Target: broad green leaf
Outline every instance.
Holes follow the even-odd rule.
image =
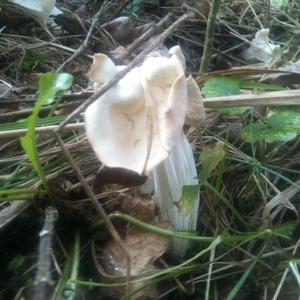
[[[54,73],[48,73],[40,77],[39,84],[39,96],[32,113],[27,119],[27,132],[24,137],[20,138],[22,146],[29,160],[38,174],[43,184],[47,188],[47,183],[46,183],[44,171],[40,163],[38,156],[37,146],[36,145],[35,128],[38,117],[39,112],[42,106],[46,104],[51,104],[55,99],[56,94],[61,91],[67,90],[71,87],[73,79],[72,75],[65,73],[56,74]]]
[[[188,215],[192,210],[195,204],[195,203],[199,198],[199,185],[186,185],[182,187],[182,192],[181,197],[179,201],[179,205],[180,213],[183,215]]]
[[[300,132],[300,107],[282,107],[280,108],[274,108],[270,111],[268,116],[265,120],[265,123],[259,122],[246,126],[243,130],[242,136],[245,141],[250,142],[256,142],[259,140],[264,140],[270,143],[277,141],[282,141],[286,142],[295,139]]]
[[[200,160],[202,164],[202,169],[199,175],[200,184],[201,183],[203,183],[207,181],[207,180],[210,176],[213,170],[215,169],[225,156],[224,145],[222,142],[218,142],[212,147],[204,147],[200,155]]]
[[[264,138],[264,136],[268,131],[268,126],[262,122],[258,122],[256,123],[252,123],[243,128],[242,137],[245,141],[254,143]]]
[[[221,77],[216,77],[208,79],[205,83],[202,90],[206,98],[217,97],[225,96],[238,95],[240,94],[240,80],[238,79],[226,76],[219,76]]]
[[[298,107],[293,106],[291,107],[287,107],[275,108],[271,109],[268,118],[268,123],[270,127],[275,128],[282,128],[286,126],[293,127],[296,129],[300,128],[300,108]]]
[[[221,77],[216,77],[208,79],[204,84],[202,91],[206,98],[226,96],[239,95],[240,93],[240,80],[236,78],[225,76],[219,76]],[[242,114],[250,108],[248,107],[234,107],[232,108],[218,108],[217,111],[221,112],[228,115],[240,115]]]
[[[258,82],[251,80],[240,81],[239,87],[243,89],[249,89],[266,90],[270,90],[275,91],[284,90],[285,88],[281,86],[274,84]]]
[[[264,140],[269,143],[280,141],[286,142],[291,141],[297,137],[298,133],[300,133],[300,129],[298,132],[291,128],[282,128],[280,129],[271,129],[266,132],[263,137]]]

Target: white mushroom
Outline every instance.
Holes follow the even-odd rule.
[[[251,42],[249,47],[245,49],[242,53],[242,57],[247,61],[251,62],[256,61],[260,61],[266,63],[270,63],[274,57],[278,56],[280,53],[280,45],[276,45],[271,42],[269,38],[269,29],[264,28],[256,32],[255,37]]]
[[[122,79],[101,97],[89,106],[85,113],[86,130],[88,139],[98,158],[105,165],[111,167],[120,167],[132,170],[140,174],[145,174],[149,176],[148,182],[142,187],[143,191],[154,191],[154,197],[159,208],[159,216],[161,220],[170,220],[177,230],[196,230],[196,224],[199,199],[195,200],[195,205],[191,213],[183,217],[174,203],[179,201],[183,185],[197,185],[197,173],[191,148],[183,132],[183,126],[185,121],[194,126],[199,126],[205,117],[200,91],[192,77],[185,78],[185,58],[178,46],[170,49],[170,58],[160,56],[156,54],[147,58],[141,66],[133,69]],[[114,76],[122,66],[116,66],[105,54],[96,54],[90,74],[96,89]],[[176,240],[173,249],[173,253],[178,256],[183,256],[187,250],[188,244],[182,240]]]

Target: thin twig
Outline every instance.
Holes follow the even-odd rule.
[[[93,20],[85,39],[81,45],[67,60],[62,63],[60,67],[56,70],[56,73],[58,73],[62,71],[66,65],[83,53],[84,53],[88,46],[89,41],[95,28],[96,24],[97,24],[104,9],[106,2],[105,0],[104,2],[99,10],[93,18]]]
[[[128,293],[130,289],[131,263],[130,256],[124,243],[105,211],[98,201],[96,196],[90,187],[88,183],[82,173],[80,169],[77,165],[70,152],[64,145],[64,142],[56,132],[53,132],[54,135],[65,156],[69,162],[75,172],[85,191],[89,197],[97,212],[102,218],[107,229],[115,241],[119,246],[125,255],[126,257],[126,289]]]
[[[149,40],[150,38],[156,34],[157,34],[162,31],[162,29],[170,20],[173,14],[169,13],[161,20],[156,24],[152,26],[144,33],[138,38],[134,40],[134,42],[127,47],[121,54],[121,55],[116,58],[121,61],[128,57],[131,53],[132,53],[145,42]]]
[[[203,52],[200,69],[201,70],[198,71],[202,73],[207,72],[211,54],[211,50],[213,46],[213,42],[215,29],[216,19],[217,14],[220,3],[220,0],[212,0],[212,5],[209,14],[207,24],[206,33],[206,37]]]
[[[99,90],[76,109],[62,122],[60,124],[56,131],[61,132],[65,126],[75,118],[91,104],[101,96],[124,77],[131,69],[135,67],[143,61],[148,54],[155,50],[158,46],[162,44],[167,37],[181,24],[187,19],[191,17],[191,13],[187,13],[182,16],[173,23],[158,37],[154,40],[152,44],[141,52],[130,64],[117,74],[110,80],[101,86]]]

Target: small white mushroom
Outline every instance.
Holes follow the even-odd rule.
[[[198,184],[196,179],[197,174],[192,150],[183,132],[183,126],[186,119],[190,125],[199,127],[205,117],[201,95],[197,85],[191,76],[186,80],[185,73],[185,58],[180,48],[177,46],[170,49],[170,58],[154,55],[147,58],[141,66],[133,69],[122,79],[108,91],[87,108],[85,113],[86,133],[90,143],[100,161],[105,165],[111,167],[120,167],[132,170],[140,174],[149,175],[149,179],[143,188],[144,191],[154,191],[154,197],[159,208],[159,216],[162,221],[170,220],[177,230],[195,230],[199,203],[199,198],[196,202],[193,210],[188,216],[181,216],[174,203],[180,200],[182,186]],[[105,54],[96,54],[90,73],[96,89],[114,76],[122,66],[116,66]],[[184,256],[188,246],[187,242],[182,240],[176,240],[174,246],[173,253],[178,256]]]
[[[256,61],[258,61],[266,63],[270,63],[274,57],[278,56],[280,52],[280,45],[276,45],[271,42],[269,38],[269,29],[264,28],[256,32],[255,37],[251,42],[250,47],[245,49],[242,53],[242,57],[247,61],[251,62]]]

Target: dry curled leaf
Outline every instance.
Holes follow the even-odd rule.
[[[131,275],[135,277],[152,274],[157,272],[160,270],[152,264],[162,256],[167,249],[170,243],[170,238],[142,229],[135,227],[129,227],[124,243],[131,260]],[[111,241],[102,249],[99,262],[107,274],[111,276],[125,277],[126,273],[126,257],[123,251],[115,241]],[[134,295],[131,299],[157,299],[158,295],[155,286],[151,286],[144,289],[140,292]],[[114,289],[109,289],[109,292],[113,294],[115,298],[110,294],[111,298],[109,299],[119,299],[117,295],[124,295],[124,291],[121,287]],[[134,290],[142,287],[146,282],[133,283],[132,290]],[[164,228],[170,228],[170,223],[161,223],[155,225]]]
[[[132,276],[137,276],[148,272],[148,266],[151,264],[164,254],[168,247],[170,242],[170,238],[142,229],[134,227],[130,227],[126,237],[124,243],[129,253],[131,260],[131,272]],[[123,252],[115,241],[110,241],[102,250],[103,257],[101,262],[106,272],[111,275],[120,276],[125,276],[126,272],[126,257]],[[166,228],[170,227],[169,223],[163,223],[155,225],[159,227]]]

